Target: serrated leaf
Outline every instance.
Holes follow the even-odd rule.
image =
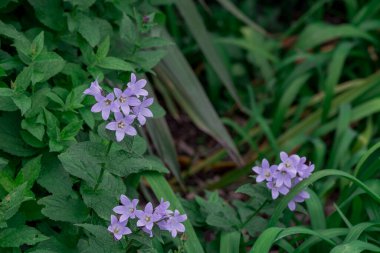
[[[101,164],[105,162],[105,156],[106,150],[105,146],[100,143],[86,142],[80,142],[82,143],[77,143],[68,148],[65,152],[59,155],[59,158],[64,168],[68,172],[72,175],[82,179],[88,183],[91,187],[95,186],[99,176],[101,169]]]
[[[51,195],[40,199],[37,203],[45,206],[41,211],[45,216],[53,220],[58,221],[64,221],[74,223],[78,223],[82,222],[86,220],[88,216],[88,209],[80,198],[73,193],[69,196],[55,195]]]
[[[81,129],[83,124],[83,121],[75,121],[70,123],[61,130],[60,137],[61,140],[75,140],[75,137]]]
[[[28,245],[34,245],[40,242],[48,239],[48,238],[36,229],[28,226],[20,226],[22,227],[11,228],[7,228],[1,231],[0,234],[0,247],[19,247],[25,244]]]
[[[100,35],[99,27],[97,26],[96,22],[89,17],[85,16],[81,16],[79,23],[78,31],[83,37],[90,45],[91,47],[95,47],[100,41],[101,38]]]
[[[27,185],[28,190],[32,187],[34,183],[37,179],[40,173],[41,169],[41,155],[37,157],[32,159],[27,162],[22,168],[18,174],[15,180],[15,182],[19,185],[26,183]]]
[[[108,35],[98,46],[96,56],[100,59],[105,58],[107,55],[109,51],[110,47],[110,38]]]
[[[3,222],[9,219],[14,215],[15,215],[19,208],[21,204],[25,201],[32,199],[29,195],[28,197],[26,193],[27,188],[27,184],[25,183],[17,187],[11,192],[7,195],[4,198],[0,204],[0,222]]]
[[[140,156],[132,155],[124,151],[116,151],[118,152],[113,152],[109,154],[106,166],[107,170],[116,175],[120,176],[125,177],[131,174],[144,172],[145,171],[156,171],[162,173],[168,173],[168,171],[165,167],[157,158],[150,156],[144,156],[146,157]]]
[[[33,7],[35,11],[36,15],[36,16],[43,24],[52,29],[56,31],[62,31],[65,27],[66,21],[65,16],[63,12],[63,6],[61,6],[61,1],[59,0],[28,0],[28,1]]]
[[[52,154],[48,154],[43,156],[42,161],[42,166],[39,178],[38,178],[37,182],[48,191],[53,194],[59,195],[66,196],[70,195],[71,191],[72,191],[73,181],[63,167],[56,155]]]
[[[25,143],[21,138],[20,133],[20,119],[18,115],[13,113],[3,113],[0,119],[0,149],[4,151],[13,155],[24,157],[30,156],[36,153],[36,150],[32,149],[28,146]]]
[[[14,94],[14,96],[12,98],[17,107],[21,110],[22,115],[24,115],[28,109],[29,110],[31,107],[32,101],[30,97],[25,94],[21,93],[17,94]]]
[[[39,33],[32,42],[31,46],[31,50],[32,60],[36,58],[41,52],[43,50],[44,44],[44,33],[43,31]]]
[[[60,72],[61,72],[64,67],[65,63],[65,60],[55,52],[43,52],[40,54],[34,59],[33,64],[33,71],[31,79],[32,79],[33,84],[40,82],[46,81]]]

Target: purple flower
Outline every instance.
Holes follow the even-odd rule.
[[[265,159],[263,159],[262,162],[261,167],[259,166],[254,166],[252,169],[254,172],[258,174],[257,179],[256,177],[256,182],[261,182],[265,180],[268,181],[272,181],[273,175],[277,168],[277,166],[275,165],[270,166],[269,162]]]
[[[160,216],[160,219],[168,214],[169,210],[168,209],[170,205],[171,204],[167,201],[164,201],[163,198],[161,198],[160,203],[154,210],[154,212],[159,218]]]
[[[128,85],[128,88],[127,88],[131,95],[134,95],[138,97],[141,96],[147,96],[148,94],[147,90],[143,89],[145,86],[147,82],[145,79],[142,79],[137,81],[136,75],[133,73],[132,72],[130,82],[126,85]]]
[[[124,221],[127,220],[127,222],[129,218],[133,219],[136,217],[137,205],[139,201],[138,199],[133,199],[132,201],[127,197],[125,195],[121,195],[120,200],[122,204],[122,205],[114,207],[113,210],[113,211],[118,214],[121,214],[120,219],[120,221]]]
[[[140,210],[138,210],[136,211],[136,215],[139,220],[137,222],[137,226],[140,227],[144,227],[148,230],[152,230],[154,223],[155,222],[159,220],[159,217],[155,214],[153,212],[153,207],[151,203],[149,202],[145,207],[144,211]]]
[[[114,131],[116,131],[116,140],[119,142],[124,139],[125,135],[135,136],[137,133],[136,129],[132,126],[130,125],[133,123],[135,116],[133,115],[124,116],[121,112],[115,112],[115,121],[109,122],[106,126],[107,129]]]
[[[136,116],[140,124],[143,125],[146,123],[146,117],[153,117],[153,114],[150,109],[146,108],[153,104],[153,98],[149,98],[144,100],[143,100],[140,105],[133,108],[133,112]]]
[[[272,196],[273,199],[277,199],[280,193],[283,195],[286,195],[289,191],[289,190],[285,185],[277,186],[276,182],[275,181],[271,181],[266,184],[269,189],[271,190]]]
[[[96,104],[92,106],[91,111],[94,112],[102,112],[102,118],[106,121],[109,117],[111,111],[114,112],[119,112],[119,110],[118,106],[115,105],[114,100],[115,98],[113,93],[111,93],[106,96],[106,97],[100,95],[96,97],[97,102]]]
[[[96,97],[94,98],[102,97],[102,91],[103,91],[101,87],[99,85],[97,80],[95,80],[95,81],[91,83],[90,88],[86,89],[83,93],[86,95],[90,95]]]
[[[123,93],[123,91],[117,88],[114,88],[114,93],[116,96],[115,105],[121,108],[121,109],[125,115],[128,115],[130,112],[130,106],[137,106],[141,103],[139,99],[135,97],[132,97],[130,93],[127,88]]]
[[[182,232],[182,234],[185,230],[185,226],[180,222],[183,222],[187,219],[187,215],[181,215],[178,210],[175,210],[164,223],[159,227],[161,227],[165,230],[169,231],[174,239],[174,237],[176,237],[178,232]]]
[[[112,233],[113,233],[114,237],[116,240],[120,240],[121,239],[123,235],[127,235],[132,233],[132,232],[126,225],[128,221],[128,220],[123,221],[119,221],[117,217],[113,215],[111,215],[111,224],[108,228],[108,231]]]
[[[311,163],[308,165],[307,165],[303,163],[299,165],[297,171],[298,175],[303,179],[310,177],[311,173],[313,172],[315,167],[313,163],[312,165]]]
[[[302,191],[294,197],[293,200],[291,200],[288,204],[288,208],[292,211],[294,211],[296,207],[296,203],[300,203],[305,202],[303,201],[310,198],[310,197],[309,193],[305,191]]]

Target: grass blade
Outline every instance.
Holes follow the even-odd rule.
[[[237,231],[232,231],[234,232],[222,232],[220,240],[220,253],[239,253],[240,241],[241,234]]]
[[[322,204],[319,198],[315,193],[314,191],[310,190],[308,190],[308,191],[310,195],[310,199],[305,200],[307,207],[310,216],[312,228],[316,230],[319,229],[325,229],[326,227],[326,221]]]
[[[188,63],[180,51],[175,45],[168,50],[167,56],[158,64],[155,70],[163,83],[167,85],[176,100],[200,129],[210,135],[228,150],[230,155],[236,162],[241,163],[241,158],[234,143],[214,109],[197,77],[196,77]]]
[[[175,3],[177,8],[181,14],[184,19],[187,26],[193,35],[194,38],[197,42],[207,60],[213,68],[218,75],[220,80],[226,87],[229,92],[236,102],[241,106],[242,106],[241,102],[239,98],[231,77],[228,70],[225,66],[214,45],[213,44],[213,40],[207,30],[201,16],[197,10],[193,0],[176,0]]]

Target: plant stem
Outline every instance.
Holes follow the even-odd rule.
[[[241,225],[241,228],[244,228],[251,220],[253,218],[262,210],[267,203],[269,203],[268,199],[266,199],[263,203],[254,213],[250,215],[246,221]]]
[[[103,163],[101,167],[101,170],[95,186],[94,189],[95,192],[98,188],[101,182],[105,169],[105,163]],[[106,155],[107,157],[109,153],[112,146],[112,141],[109,141],[107,148]]]

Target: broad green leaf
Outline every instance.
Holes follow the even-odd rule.
[[[97,49],[97,51],[96,56],[99,58],[97,59],[102,59],[106,57],[109,51],[110,47],[110,38],[108,35],[99,45]]]
[[[30,67],[24,67],[24,68],[17,76],[15,81],[14,82],[13,86],[14,86],[16,91],[25,91],[28,87],[30,84],[32,78],[33,72],[33,67],[29,66]]]
[[[32,199],[31,197],[26,195],[27,187],[27,183],[25,183],[21,185],[12,190],[9,194],[4,197],[0,204],[0,223],[1,223],[9,219],[14,216],[17,212],[21,204],[26,201]]]
[[[0,149],[10,154],[23,157],[27,157],[32,155],[36,153],[36,151],[27,146],[21,138],[20,133],[20,118],[16,115],[18,114],[10,113],[5,114],[4,112],[0,118]]]
[[[27,162],[22,168],[18,174],[15,180],[15,182],[19,185],[26,183],[28,189],[32,188],[32,187],[39,176],[41,169],[41,155],[37,157],[32,159]]]
[[[87,218],[89,213],[87,208],[81,199],[73,192],[70,196],[56,195],[52,195],[42,198],[37,203],[45,206],[41,211],[45,216],[53,220],[58,221],[64,221],[74,223],[79,223],[85,221]]]
[[[44,44],[44,33],[42,30],[42,32],[38,34],[32,42],[31,47],[31,52],[32,60],[36,58],[41,52],[43,50]]]
[[[60,135],[60,139],[63,140],[75,140],[75,137],[81,129],[83,124],[83,122],[81,121],[75,121],[70,123],[61,130]]]
[[[85,181],[91,186],[95,186],[101,171],[101,166],[105,161],[105,157],[106,149],[104,145],[100,143],[86,142],[80,142],[82,143],[77,143],[68,148],[66,151],[58,156],[65,170],[74,176],[78,177]]]
[[[124,151],[118,151],[116,152],[111,152],[108,156],[107,164],[105,166],[107,170],[116,175],[123,177],[129,176],[131,174],[136,173],[140,173],[146,171],[156,171],[162,173],[167,173],[168,171],[162,163],[156,158],[152,156],[142,156],[132,155]]]
[[[30,97],[25,94],[21,93],[16,94],[12,97],[13,101],[16,105],[21,111],[22,115],[24,115],[31,107],[32,101]]]
[[[63,11],[63,7],[61,1],[59,0],[28,0],[28,1],[33,7],[35,11],[36,16],[39,20],[42,23],[48,27],[56,31],[60,31],[64,30],[66,22],[66,19]]]
[[[78,21],[79,23],[78,31],[83,37],[90,45],[91,47],[95,47],[100,41],[101,38],[99,28],[94,20],[87,16],[83,15],[82,15]]]
[[[171,203],[170,207],[173,209],[177,209],[181,213],[185,213],[185,211],[181,204],[179,200],[175,195],[173,191],[168,183],[164,177],[158,173],[154,172],[145,172],[144,176],[152,188],[154,193],[158,199],[163,198]],[[195,231],[188,219],[184,223],[186,230],[187,239],[184,243],[184,245],[186,252],[190,252],[205,253]]]
[[[3,229],[5,230],[0,231],[0,247],[20,247],[25,244],[28,245],[34,245],[40,242],[48,239],[49,238],[41,233],[41,232],[34,228],[27,226],[20,226],[22,227],[9,228]]]
[[[57,54],[53,52],[43,52],[37,56],[34,60],[33,63],[33,67],[32,80],[33,84],[46,81],[60,72],[61,72],[64,67],[65,63],[65,61],[62,57]]]
[[[119,58],[113,57],[106,57],[104,58],[99,60],[98,66],[105,69],[117,70],[124,71],[134,71],[134,67],[133,64],[127,62]]]
[[[41,141],[42,141],[43,137],[45,133],[45,129],[43,124],[36,123],[37,118],[35,117],[33,118],[27,118],[22,120],[21,125],[22,129],[26,130],[36,138]]]
[[[72,190],[73,182],[69,175],[67,171],[65,171],[61,163],[58,158],[56,154],[48,154],[43,156],[42,161],[42,166],[39,178],[38,178],[37,182],[49,192],[55,195],[69,196]]]

